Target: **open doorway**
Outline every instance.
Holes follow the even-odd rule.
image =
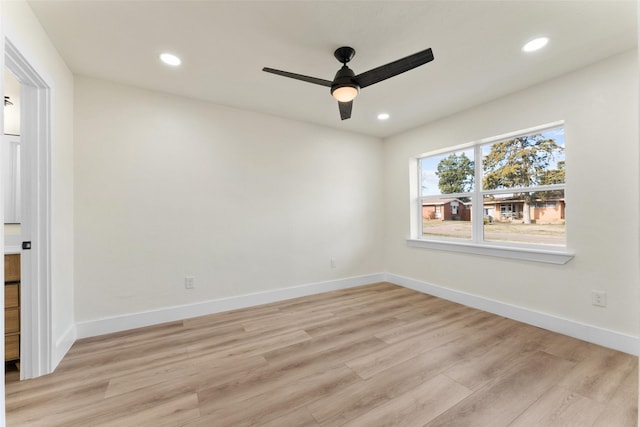
[[[20,83],[6,67],[4,73],[4,132],[1,149],[2,159],[1,169],[2,173],[4,210],[4,233],[5,237],[4,256],[5,281],[4,286],[4,317],[5,321],[4,336],[4,345],[5,375],[6,381],[13,381],[19,379],[20,361],[20,329],[21,320],[20,316],[21,266],[21,258],[20,249],[21,241],[22,183],[20,146],[21,124],[21,108]]]
[[[13,255],[19,255],[19,307],[19,330],[18,347],[20,368],[19,373],[20,379],[32,378],[52,372],[51,343],[50,236],[50,210],[51,90],[45,79],[37,72],[14,45],[5,38],[5,72],[19,84],[19,95],[13,95],[19,104],[19,132],[17,155],[7,161],[15,163],[14,185],[4,191],[15,191],[14,206],[8,206],[4,216],[13,215],[14,224],[5,225],[5,252],[9,251]],[[5,350],[13,348],[8,345],[7,337],[9,325],[5,323]],[[5,306],[12,296],[7,296],[8,289],[5,285]],[[5,256],[5,280],[10,279],[7,273],[8,264]],[[10,96],[5,80],[5,95]],[[3,165],[3,174],[6,170],[10,167]]]

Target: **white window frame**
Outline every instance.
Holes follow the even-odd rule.
[[[487,190],[482,189],[482,169],[480,165],[482,161],[482,147],[488,144],[557,128],[564,127],[564,121],[558,121],[461,145],[419,155],[412,158],[410,164],[410,172],[412,176],[411,196],[411,237],[406,241],[409,246],[414,247],[483,255],[556,264],[565,264],[575,256],[568,248],[568,236],[567,234],[565,246],[554,246],[523,243],[484,241],[484,206],[483,199],[485,195],[498,194],[508,194],[516,192],[534,192],[558,190],[564,190],[566,199],[566,183],[562,184],[546,185],[518,188]],[[420,160],[426,157],[466,150],[473,147],[474,151],[475,177],[474,188],[471,192],[428,196],[423,196],[420,191],[421,185],[421,179]],[[427,236],[423,235],[422,208],[424,200],[432,200],[438,197],[456,198],[465,197],[470,197],[472,201],[472,234],[471,239],[463,239],[434,236]]]

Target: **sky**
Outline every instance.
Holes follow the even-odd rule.
[[[420,162],[421,176],[421,196],[441,195],[438,185],[439,178],[436,174],[438,162],[452,154],[461,155],[464,153],[469,159],[474,160],[474,152],[473,147],[464,149],[452,151],[429,157],[429,156],[422,158]],[[546,138],[552,138],[560,146],[565,147],[565,142],[564,127],[550,129],[542,132],[536,132],[541,134]],[[550,169],[556,169],[558,161],[565,161],[565,153],[563,151],[556,156],[555,161],[550,167]],[[489,152],[491,143],[482,146],[483,155]]]

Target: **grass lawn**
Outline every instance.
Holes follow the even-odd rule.
[[[565,224],[537,224],[505,223],[495,222],[484,225],[484,236],[486,241],[521,242],[538,244],[559,245],[565,245]],[[435,236],[471,239],[471,221],[453,221],[423,220],[423,232],[425,236]]]

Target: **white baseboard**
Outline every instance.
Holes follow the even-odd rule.
[[[76,326],[72,324],[60,337],[56,340],[54,348],[52,350],[51,367],[50,372],[53,372],[57,366],[72,346],[77,338],[76,333]]]
[[[386,281],[401,286],[509,318],[596,344],[635,355],[640,355],[640,341],[639,337],[610,330],[544,313],[440,286],[391,273],[377,273],[373,274],[321,282],[202,302],[169,307],[151,311],[134,313],[78,323],[59,339],[54,354],[55,366],[77,338],[78,339],[184,319],[291,299],[299,297]]]
[[[401,286],[488,312],[496,314],[525,323],[555,332],[634,355],[640,355],[640,337],[618,332],[571,320],[494,300],[436,285],[390,273],[385,274],[386,281]]]
[[[151,311],[134,313],[83,322],[76,323],[75,333],[78,339],[168,322],[243,308],[280,301],[310,295],[359,286],[384,281],[385,273],[372,274],[314,283],[238,296],[184,305],[168,307]]]

